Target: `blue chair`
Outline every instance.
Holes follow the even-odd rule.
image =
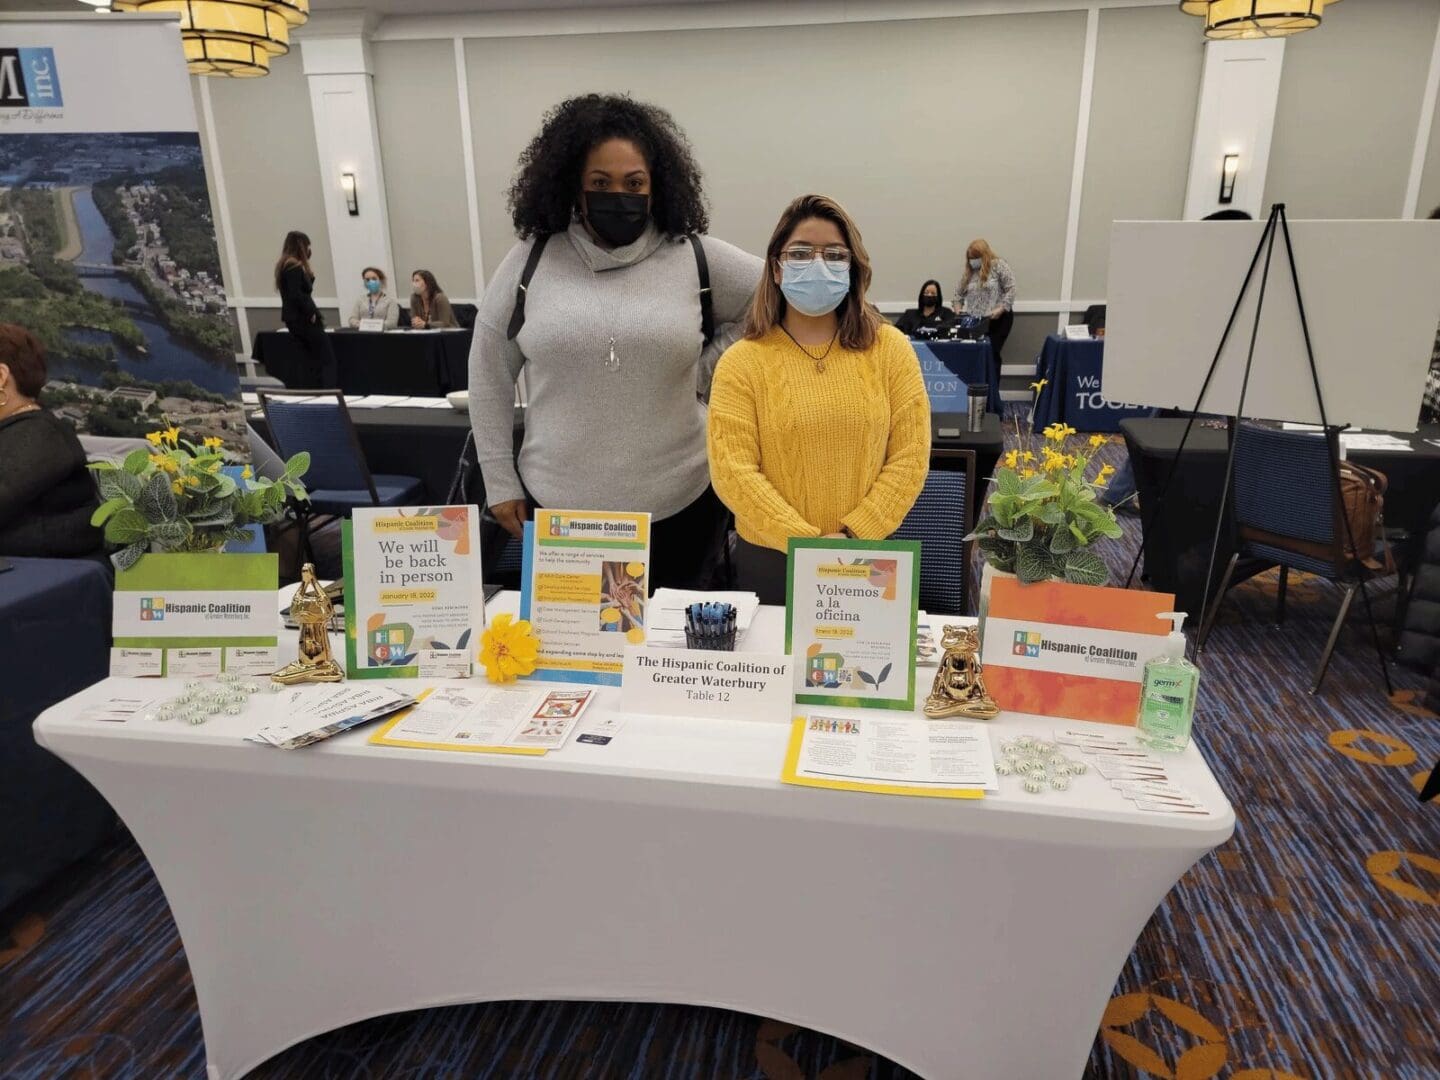
[[[969,563],[970,545],[962,539],[971,531],[974,510],[975,452],[970,450],[936,449],[931,451],[931,468],[918,499],[891,539],[919,540],[922,546],[920,565],[919,600],[921,609],[933,614],[962,615],[967,613],[970,570]]]
[[[1283,623],[1289,569],[1308,572],[1345,586],[1341,605],[1318,665],[1310,693],[1318,693],[1356,591],[1369,580],[1391,571],[1376,570],[1346,556],[1346,528],[1331,466],[1334,435],[1287,431],[1244,423],[1237,425],[1231,511],[1236,546],[1197,641],[1197,654],[1204,648],[1221,605],[1242,560],[1250,560],[1255,573],[1278,565],[1276,627]],[[1370,626],[1378,646],[1373,619]]]
[[[311,455],[310,469],[304,478],[310,497],[310,513],[344,517],[357,507],[412,505],[423,493],[423,482],[417,477],[386,474],[371,474],[341,390],[285,391],[282,399],[261,390],[257,392],[276,452],[286,459],[303,450]]]

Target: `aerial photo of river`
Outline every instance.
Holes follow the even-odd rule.
[[[72,200],[83,247],[74,265],[84,288],[123,303],[129,315],[144,336],[146,353],[133,352],[116,343],[117,367],[139,379],[151,382],[188,380],[205,389],[232,397],[238,397],[238,372],[233,361],[210,360],[172,334],[163,324],[149,299],[113,266],[115,238],[96,204],[90,187],[74,189]],[[51,377],[98,386],[102,371],[86,364],[57,358],[51,365]],[[72,341],[98,345],[112,340],[106,332],[74,327],[65,333]]]

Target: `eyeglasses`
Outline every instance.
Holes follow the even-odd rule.
[[[852,256],[850,251],[843,246],[833,245],[820,248],[805,244],[795,244],[781,251],[781,259],[784,265],[796,270],[804,269],[817,258],[822,258],[829,269],[836,270],[846,269],[851,265]]]

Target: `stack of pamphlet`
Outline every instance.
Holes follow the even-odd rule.
[[[274,711],[285,718],[282,722],[270,723],[248,736],[248,740],[285,749],[301,748],[417,704],[415,696],[383,686],[347,684],[331,685],[321,684],[288,688],[275,695],[280,707]]]

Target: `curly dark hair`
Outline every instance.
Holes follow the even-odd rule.
[[[688,139],[668,111],[623,95],[591,94],[569,98],[546,113],[541,129],[520,156],[516,175],[507,195],[515,230],[521,239],[567,230],[578,206],[583,162],[594,147],[614,137],[635,142],[646,159],[651,176],[650,212],[658,230],[671,237],[707,232],[708,224],[701,174]]]

